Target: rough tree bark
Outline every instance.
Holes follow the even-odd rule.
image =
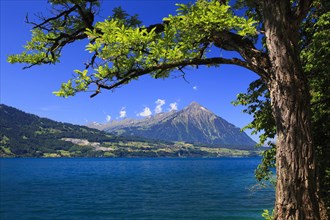
[[[308,86],[300,64],[298,47],[299,31],[299,23],[291,15],[290,1],[279,1],[267,0],[261,2],[264,20],[267,47],[271,64],[270,77],[267,83],[271,96],[273,113],[275,118],[277,131],[277,148],[276,161],[277,177],[275,211],[275,220],[316,220],[320,219],[317,191],[317,185],[316,164],[314,152],[314,147],[312,142],[310,118],[310,99]]]

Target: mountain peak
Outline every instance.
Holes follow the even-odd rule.
[[[190,103],[184,110],[185,111],[191,111],[196,112],[205,111],[210,112],[210,111],[198,103],[194,101]]]
[[[204,107],[198,103],[194,101],[190,103],[187,107],[187,108],[198,107]]]

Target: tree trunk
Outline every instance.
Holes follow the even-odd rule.
[[[317,191],[316,164],[311,134],[308,91],[303,82],[295,72],[288,78],[285,68],[281,67],[275,74],[276,80],[272,80],[269,86],[271,94],[273,110],[275,116],[277,131],[277,151],[276,156],[277,178],[276,192],[275,219],[290,220],[320,219],[317,195]],[[289,61],[284,58],[283,62]]]
[[[277,148],[276,159],[277,179],[276,192],[275,215],[275,220],[319,220],[320,218],[317,191],[317,182],[315,152],[312,140],[311,132],[310,107],[310,99],[308,85],[300,64],[298,46],[299,33],[298,31],[299,25],[290,19],[290,1],[284,1],[264,0],[262,4],[266,37],[266,42],[271,63],[270,76],[267,83],[271,96],[273,113],[275,118],[277,131]]]

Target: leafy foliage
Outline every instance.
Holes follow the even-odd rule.
[[[262,212],[262,217],[266,220],[273,220],[274,218],[274,209],[271,214],[269,211],[270,210],[264,210],[263,214]]]
[[[263,132],[259,137],[259,141],[258,146],[263,146],[269,138],[274,138],[276,133],[275,122],[272,116],[271,104],[270,100],[269,93],[266,86],[260,78],[250,84],[247,93],[241,93],[237,95],[236,101],[232,102],[235,105],[242,105],[247,107],[243,112],[253,115],[253,121],[249,124],[243,128],[243,130],[252,129],[252,134],[258,134],[259,132]],[[272,142],[268,142],[269,145],[272,145]]]
[[[237,99],[232,103],[235,105],[241,105],[246,106],[246,109],[242,111],[254,116],[252,122],[245,126],[242,130],[250,129],[252,130],[251,134],[256,134],[260,133],[259,138],[259,142],[256,146],[261,146],[268,145],[270,148],[264,151],[262,154],[263,157],[261,162],[255,172],[255,175],[258,181],[265,181],[272,180],[273,174],[272,170],[275,168],[275,159],[276,151],[275,144],[270,140],[275,138],[276,132],[275,121],[272,115],[271,103],[270,101],[269,92],[265,84],[259,79],[250,84],[247,93],[241,93],[237,95]]]
[[[306,26],[305,32],[308,37],[309,41],[305,48],[302,51],[302,60],[304,64],[304,70],[308,75],[309,82],[311,90],[312,117],[313,135],[313,140],[317,150],[318,163],[320,168],[319,173],[321,193],[329,213],[330,213],[330,144],[330,130],[329,132],[330,124],[330,68],[329,64],[330,56],[330,4],[326,2],[315,2],[322,10],[317,11],[313,18],[316,22],[309,24],[312,26]],[[321,12],[325,10],[325,14]]]
[[[24,47],[25,50],[20,54],[12,55],[8,57],[8,62],[13,63],[26,63],[30,65],[24,68],[28,68],[35,65],[48,64],[55,64],[59,61],[63,47],[77,40],[87,38],[84,33],[85,29],[92,26],[94,19],[94,14],[96,14],[100,5],[98,0],[49,0],[49,2],[52,6],[53,11],[58,12],[55,16],[47,19],[42,15],[38,16],[42,22],[38,24],[33,21],[30,21],[28,15],[26,18],[26,22],[33,25],[32,34],[32,38]]]

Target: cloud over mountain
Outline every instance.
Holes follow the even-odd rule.
[[[175,103],[170,103],[170,106],[169,111],[171,111],[176,110],[174,111],[178,110],[177,102],[173,102]]]
[[[122,107],[119,113],[121,115],[118,117],[123,118],[125,118],[127,114],[126,109],[125,111],[125,107]]]
[[[152,113],[149,107],[145,107],[143,111],[137,114],[137,116],[146,117],[152,115]]]
[[[155,103],[156,105],[155,110],[154,110],[156,114],[163,112],[162,111],[162,106],[165,105],[165,100],[159,99],[157,99]]]

